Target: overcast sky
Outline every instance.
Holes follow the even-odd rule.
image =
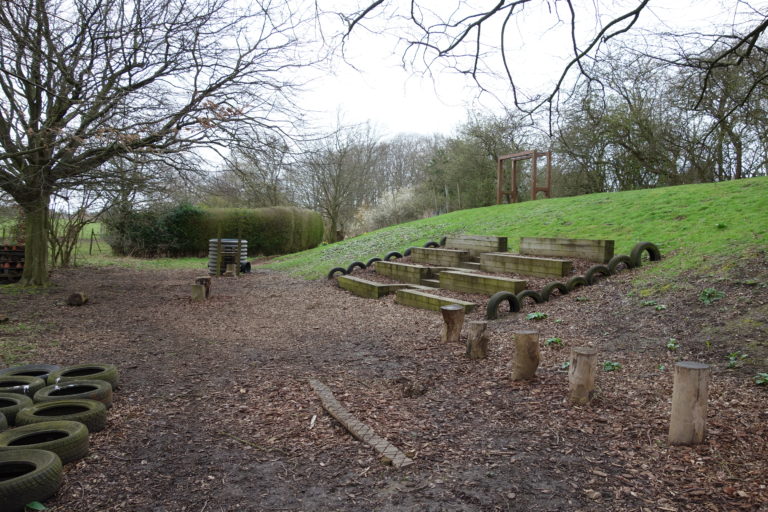
[[[449,134],[466,119],[468,109],[500,109],[502,104],[511,104],[509,92],[501,81],[493,88],[496,98],[491,94],[478,97],[478,89],[472,80],[453,72],[433,68],[435,76],[416,74],[403,68],[401,61],[402,54],[394,40],[381,35],[360,30],[354,33],[347,45],[346,59],[351,65],[339,61],[302,96],[300,102],[313,112],[308,116],[321,126],[333,126],[339,115],[345,123],[371,122],[383,136],[404,132],[428,134],[436,133]],[[529,9],[510,30],[513,35],[508,44],[515,49],[512,62],[528,92],[544,91],[558,76],[568,55],[569,35],[567,23],[557,23],[556,17],[546,10],[548,4],[540,3]],[[643,29],[657,31],[711,30],[715,25],[732,22],[740,2],[716,0],[666,0],[652,5],[640,18],[634,36],[639,36]],[[593,12],[579,23],[585,34],[594,29],[595,16]],[[610,16],[609,7],[601,7],[603,16]],[[635,2],[619,2],[624,9]],[[424,4],[446,0],[424,0]]]

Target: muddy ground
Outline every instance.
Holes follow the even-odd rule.
[[[638,270],[623,273],[592,286],[491,322],[490,358],[478,362],[466,359],[463,346],[440,343],[440,314],[398,306],[391,297],[372,300],[355,297],[325,281],[302,281],[256,267],[253,274],[214,280],[212,298],[203,304],[190,302],[189,287],[199,272],[84,268],[56,271],[52,289],[38,294],[0,292],[1,312],[11,319],[0,329],[0,342],[34,347],[25,361],[67,364],[104,361],[118,365],[122,376],[106,430],[92,435],[90,456],[65,468],[64,484],[56,497],[46,502],[52,512],[139,511],[415,510],[453,511],[488,510],[768,510],[768,389],[754,385],[753,374],[766,371],[766,323],[766,280],[765,258],[739,276],[715,282],[727,296],[708,306],[697,299],[703,281],[652,299],[666,308],[641,305],[645,299],[629,293]],[[666,443],[674,361],[695,360],[712,363],[707,440],[697,447],[671,447]],[[417,461],[402,470],[387,465],[323,411],[307,380],[320,379],[355,416]],[[566,401],[569,346],[597,346],[601,361],[620,362],[620,370],[599,372],[597,398],[590,407],[571,407]],[[536,381],[511,382],[514,330],[539,329],[542,359]],[[80,308],[63,305],[71,291],[85,291],[92,299]],[[749,355],[728,370],[727,355],[738,349]],[[545,320],[531,321],[524,315],[534,311],[548,314]],[[564,347],[545,343],[551,337],[561,337]],[[678,350],[666,349],[670,337],[678,341]],[[480,320],[482,310],[466,319]]]

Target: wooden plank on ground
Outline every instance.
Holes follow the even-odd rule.
[[[361,297],[377,299],[388,294],[393,293],[399,289],[412,287],[412,284],[398,284],[379,283],[353,276],[345,275],[337,278],[339,287]]]
[[[614,256],[614,240],[602,240],[555,238],[522,237],[520,244],[520,254],[566,258],[578,258],[602,263],[606,263]]]
[[[422,279],[426,279],[431,277],[431,272],[430,267],[418,265],[385,261],[379,261],[373,265],[376,273],[393,279],[399,281],[407,283],[420,284]]]
[[[481,253],[492,252],[506,252],[508,249],[508,241],[507,237],[468,235],[453,235],[446,237],[445,249],[451,249],[466,250],[470,252],[471,259],[478,259]]]
[[[318,380],[310,379],[309,383],[320,399],[325,410],[340,423],[357,439],[371,446],[381,455],[383,460],[397,468],[405,467],[414,464],[414,460],[408,457],[385,439],[380,437],[368,426],[357,419],[338,402],[329,388]]]
[[[419,263],[424,263],[433,265],[457,267],[463,262],[469,260],[470,256],[469,251],[437,248],[413,248],[411,254],[412,261]]]

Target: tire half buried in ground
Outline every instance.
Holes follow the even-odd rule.
[[[62,474],[62,462],[56,454],[50,451],[34,449],[17,449],[0,453],[0,509],[6,512],[24,512],[26,504],[35,501],[43,501],[55,494],[61,484]]]
[[[0,433],[0,452],[22,449],[37,449],[50,451],[58,455],[63,464],[76,461],[86,456],[89,448],[88,430],[85,425],[79,422],[62,420],[38,423],[17,427]]]
[[[84,424],[90,433],[101,431],[105,428],[107,414],[105,405],[95,400],[85,399],[72,399],[38,403],[23,409],[16,414],[16,425],[21,426],[36,423],[61,420],[76,421]]]
[[[47,402],[65,399],[89,399],[98,401],[102,403],[109,409],[112,404],[112,388],[108,382],[95,380],[93,381],[75,381],[59,384],[47,386],[41,389],[34,395],[33,400],[36,402]]]

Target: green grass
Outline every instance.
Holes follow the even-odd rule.
[[[508,236],[510,251],[518,250],[520,237],[530,236],[605,239],[616,240],[615,254],[628,254],[638,241],[651,241],[658,245],[664,257],[663,261],[648,268],[643,277],[651,281],[662,273],[668,278],[693,269],[703,272],[722,272],[739,264],[739,258],[752,258],[768,245],[768,177],[757,178],[712,184],[691,185],[615,193],[607,193],[536,201],[464,210],[382,229],[340,242],[277,258],[265,266],[310,279],[323,277],[330,268],[382,256],[388,251],[397,250],[401,252],[410,246],[420,246],[429,240],[438,240],[441,236],[460,233],[480,235]]]

